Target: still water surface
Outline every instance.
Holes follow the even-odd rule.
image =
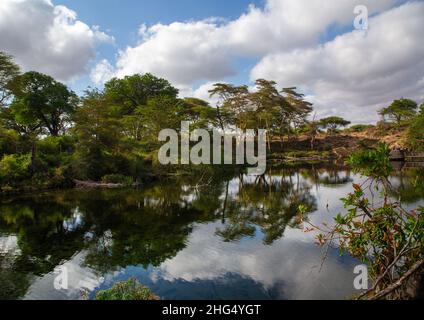
[[[322,265],[323,251],[315,245],[314,234],[303,232],[295,217],[299,204],[305,204],[309,209],[309,219],[315,223],[331,222],[333,217],[344,210],[339,199],[352,190],[352,183],[360,183],[365,179],[350,172],[348,168],[333,166],[329,169],[322,165],[272,170],[266,177],[256,178],[243,175],[206,178],[198,176],[166,180],[138,190],[76,190],[58,191],[0,199],[0,299],[81,299],[84,291],[92,298],[98,290],[109,288],[114,282],[134,278],[151,288],[154,293],[164,299],[344,299],[355,293],[353,268],[360,263],[347,256],[340,257],[337,249],[332,250]],[[423,189],[417,188],[417,180],[424,177],[423,171],[399,172],[391,180],[401,199],[408,208],[423,204]],[[68,289],[55,290],[55,279],[66,274]]]

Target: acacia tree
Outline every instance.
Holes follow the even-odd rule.
[[[69,123],[71,115],[74,113],[79,98],[63,84],[55,80],[51,77],[37,72],[28,72],[24,74],[16,77],[13,81],[13,85],[12,90],[14,98],[10,107],[10,111],[17,124],[20,124],[45,129],[51,136],[59,136],[59,134],[65,132],[67,123]]]
[[[282,92],[288,104],[292,107],[290,111],[289,115],[292,125],[296,128],[303,125],[307,122],[306,119],[313,110],[313,104],[305,100],[305,95],[301,93],[297,92],[297,88],[295,86],[290,88],[283,88]]]
[[[13,62],[12,57],[0,51],[0,107],[4,107],[7,100],[11,97],[10,85],[11,81],[17,76],[19,75],[19,67]]]
[[[323,129],[327,129],[329,133],[334,134],[337,130],[339,128],[348,126],[351,122],[344,119],[340,117],[333,116],[331,117],[324,118],[319,121],[320,125]]]
[[[210,97],[218,97],[218,102],[216,107],[216,111],[217,123],[223,132],[226,126],[230,125],[236,125],[237,121],[237,116],[244,111],[244,108],[248,105],[246,97],[249,94],[247,86],[241,86],[237,87],[230,84],[218,83],[213,85],[213,89],[209,90]]]
[[[390,120],[395,121],[399,126],[403,121],[412,119],[416,115],[418,106],[416,102],[412,100],[408,99],[399,99],[401,100],[396,100],[389,106],[380,110],[379,113],[384,118],[388,117]]]

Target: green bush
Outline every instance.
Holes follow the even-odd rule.
[[[59,167],[59,166],[69,162],[74,149],[74,143],[73,138],[69,136],[65,136],[55,137],[51,136],[37,142],[37,149],[38,157],[49,167]]]
[[[107,290],[99,291],[96,295],[95,300],[112,301],[118,300],[121,301],[131,300],[135,301],[146,300],[160,300],[157,296],[152,293],[150,289],[138,283],[137,279],[131,279],[125,282],[119,282],[113,285],[113,287]]]
[[[367,129],[374,128],[374,126],[373,125],[369,125],[357,124],[359,125],[354,125],[347,129],[350,132],[363,132],[367,130]]]
[[[31,162],[31,154],[19,155],[15,154],[13,155],[5,155],[0,162],[0,180],[1,184],[14,184],[30,177],[30,170],[29,170]]]
[[[412,123],[409,130],[408,131],[408,140],[411,147],[413,149],[417,151],[424,151],[424,114],[420,114]]]
[[[105,183],[109,183],[120,184],[129,185],[133,184],[133,178],[126,176],[118,174],[111,174],[102,177],[102,182]]]

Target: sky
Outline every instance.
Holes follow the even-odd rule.
[[[80,94],[89,86],[101,88],[110,78],[148,72],[167,79],[179,89],[181,97],[192,96],[211,101],[207,92],[215,82],[227,82],[254,86],[254,79],[264,78],[277,81],[279,88],[297,86],[314,105],[318,117],[334,115],[345,117],[356,123],[370,123],[378,121],[377,110],[402,97],[413,99],[420,103],[424,101],[424,42],[421,37],[424,26],[424,0],[407,1],[395,0],[275,0],[88,0],[0,0],[0,50],[13,55],[24,71],[33,70],[46,73],[65,83]],[[355,15],[354,8],[359,4],[366,6],[369,18],[367,30],[355,30],[354,25]]]

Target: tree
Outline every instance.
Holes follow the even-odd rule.
[[[143,75],[138,74],[126,77],[122,79],[114,78],[105,84],[105,96],[112,104],[116,106],[119,112],[123,115],[128,115],[134,112],[137,107],[141,106],[145,106],[150,98],[155,98],[161,96],[166,96],[174,98],[178,96],[179,91],[170,84],[167,80],[153,76],[152,74],[147,73]]]
[[[28,72],[24,74],[16,77],[13,81],[13,90],[14,98],[10,107],[11,114],[16,123],[27,127],[40,128],[53,136],[59,136],[60,133],[64,133],[71,116],[75,110],[77,103],[77,96],[63,84],[56,81],[51,77],[37,72]]]
[[[283,133],[290,135],[292,131],[298,133],[299,128],[303,126],[308,124],[307,118],[313,110],[313,104],[309,102],[304,99],[304,94],[298,93],[296,87],[292,87],[290,88],[284,88],[282,92],[285,102],[282,106],[282,126],[280,131],[282,136]]]
[[[403,121],[412,119],[416,114],[418,106],[416,102],[412,100],[408,99],[399,99],[401,100],[396,100],[389,106],[380,110],[379,114],[385,118],[387,117],[391,120],[395,121],[399,126]]]
[[[319,122],[315,120],[315,116],[314,115],[314,119],[306,124],[305,127],[305,133],[310,137],[311,143],[311,150],[314,150],[315,148],[316,138],[320,131],[320,124]]]
[[[319,121],[320,125],[323,129],[327,129],[331,134],[335,133],[338,128],[348,126],[351,122],[344,119],[340,117],[332,116],[333,117],[329,117],[322,119]]]
[[[184,116],[185,120],[190,121],[193,128],[207,128],[211,125],[216,124],[217,114],[217,110],[211,107],[208,102],[202,100],[197,98],[185,98],[182,100],[184,111]]]
[[[12,57],[0,51],[0,107],[4,107],[11,94],[10,89],[10,84],[13,79],[19,74],[19,67],[12,61]]]
[[[298,128],[306,123],[307,123],[307,118],[313,110],[313,104],[309,102],[304,99],[305,95],[297,92],[297,87],[292,87],[290,88],[283,88],[282,92],[287,103],[292,107],[288,109],[287,115],[290,121],[294,128]]]
[[[222,131],[224,131],[226,126],[231,125],[236,125],[236,121],[237,115],[241,112],[240,108],[244,107],[245,105],[241,98],[248,96],[248,90],[247,86],[243,86],[237,87],[230,84],[222,83],[214,84],[213,89],[209,90],[210,97],[218,97],[219,100],[216,107],[217,110],[216,115],[218,124]]]
[[[73,132],[77,139],[77,150],[74,165],[78,178],[98,180],[107,174],[122,173],[127,169],[122,166],[118,168],[116,166],[116,160],[123,151],[123,147],[120,143],[122,136],[122,125],[119,118],[113,115],[113,110],[107,103],[106,99],[102,93],[95,90],[93,91],[87,91],[82,100],[82,104],[77,110],[73,118],[75,124]]]

